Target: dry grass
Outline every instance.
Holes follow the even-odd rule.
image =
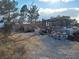
[[[19,45],[15,46],[10,46],[8,47],[4,46],[0,46],[0,59],[22,59],[24,54],[26,54],[26,56],[28,56],[27,51],[24,47],[26,47],[22,45],[18,46]],[[28,51],[29,51],[29,50],[28,49]]]
[[[0,42],[7,41],[5,42],[4,43],[0,45],[0,59],[24,59],[28,58],[28,56],[32,51],[34,48],[39,49],[41,48],[41,44],[42,44],[37,36],[33,36],[26,38],[28,37],[25,38],[19,35],[18,37],[17,34],[13,34],[13,35],[8,36],[8,40],[6,41],[7,40],[0,41]],[[1,38],[1,39],[5,37],[0,36]]]
[[[74,45],[70,48],[75,49],[79,50],[79,44],[75,44],[77,45]]]
[[[3,39],[5,37],[1,32],[0,35],[0,39]]]

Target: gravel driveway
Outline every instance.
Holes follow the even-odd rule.
[[[38,36],[38,39],[39,37],[42,43],[42,48],[34,51],[30,54],[29,59],[79,59],[79,43],[78,42],[74,42],[66,40],[56,40],[46,35],[42,36]]]
[[[28,58],[25,59],[79,59],[79,43],[78,42],[74,42],[66,40],[56,40],[52,38],[47,35],[36,35],[33,33],[22,33],[17,35],[21,35],[21,37],[25,37],[25,38],[29,37],[32,38],[30,36],[34,35],[37,39],[37,40],[41,42],[40,46],[41,44],[41,48],[33,47],[31,47],[31,53],[29,53]],[[26,42],[26,40],[23,41]],[[31,40],[32,40],[32,39],[31,38]],[[26,44],[26,46],[27,46],[27,45]]]

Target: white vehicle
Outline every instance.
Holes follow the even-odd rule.
[[[4,23],[0,23],[0,28],[3,28],[4,27]]]
[[[3,16],[0,16],[0,28],[3,28],[4,26]]]

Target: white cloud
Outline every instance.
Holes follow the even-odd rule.
[[[40,7],[39,12],[41,18],[45,18],[45,19],[50,17],[53,16],[61,15],[62,17],[62,15],[67,16],[69,16],[74,19],[77,19],[78,23],[79,21],[79,8],[61,8],[57,9],[49,8],[41,8]]]
[[[57,9],[47,8],[43,9],[45,8],[40,8],[39,13],[41,15],[49,15],[55,13],[59,13],[63,12],[67,10],[67,8],[63,8]]]
[[[78,22],[79,24],[79,16],[78,16],[75,18]]]
[[[78,22],[79,24],[79,15],[77,16],[71,17],[71,19],[76,19]]]
[[[73,8],[74,10],[79,11],[79,8]]]
[[[40,0],[38,1],[50,3],[49,2],[51,3],[60,2],[66,2],[64,3],[70,2],[75,0]]]
[[[61,8],[57,9],[49,8],[40,8],[39,10],[39,14],[42,15],[50,15],[56,13],[61,13],[67,11],[71,11],[74,12],[75,11],[79,13],[79,8]],[[71,12],[69,12],[69,13],[70,13]]]

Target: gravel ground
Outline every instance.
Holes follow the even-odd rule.
[[[35,43],[35,45],[32,45],[30,53],[28,54],[28,58],[25,59],[79,59],[79,43],[78,42],[73,42],[74,41],[64,40],[63,38],[62,40],[56,40],[52,38],[47,35],[36,35],[34,33],[21,33],[21,34],[18,34],[18,36],[21,36],[22,38],[29,38],[30,37],[31,38],[31,35],[33,37],[34,34],[33,42],[35,37],[35,40],[36,42],[39,42],[39,43],[41,47],[40,48],[36,48],[39,47],[38,45],[38,43]],[[27,39],[26,40],[23,40],[23,43],[22,42],[19,43],[24,44],[27,46],[26,42],[27,42]],[[36,41],[36,39],[39,41]],[[34,44],[34,42],[33,43]],[[32,39],[31,39],[32,40]],[[31,42],[32,42],[32,41]],[[40,43],[41,42],[41,43]],[[30,44],[30,43],[29,43]],[[26,56],[26,55],[25,56]]]
[[[40,49],[33,50],[29,56],[29,59],[79,59],[79,43],[78,42],[74,42],[66,40],[56,40],[46,35],[42,36],[38,36],[39,39],[40,37],[40,39],[43,44],[42,43],[42,48]]]

